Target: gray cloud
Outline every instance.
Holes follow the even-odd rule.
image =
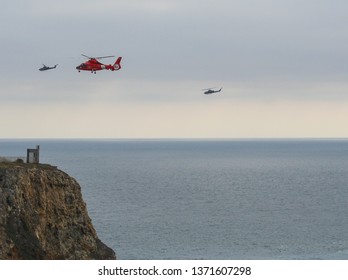
[[[59,59],[64,61],[71,56],[77,57],[82,51],[95,56],[123,53],[134,76],[149,79],[220,78],[236,80],[243,79],[251,80],[271,76],[277,78],[288,77],[302,79],[306,76],[319,78],[345,74],[347,37],[345,31],[348,24],[345,11],[347,4],[342,1],[333,1],[328,8],[326,1],[204,1],[145,1],[126,1],[104,1],[97,4],[93,1],[59,1],[56,5],[46,1],[33,1],[14,17],[10,17],[10,30],[1,31],[6,42],[1,53],[12,53],[6,58],[6,62],[14,61],[13,66],[18,68],[18,62],[23,61],[21,68],[28,64],[28,71],[36,61],[39,65],[44,58],[50,60]],[[18,7],[13,0],[13,9]]]
[[[346,31],[348,27],[348,2],[341,0],[326,1],[322,0],[239,0],[235,1],[225,0],[140,0],[118,1],[66,0],[58,1],[36,0],[13,0],[2,3],[0,29],[2,64],[0,71],[0,101],[2,105],[19,103],[24,104],[86,104],[97,102],[130,106],[132,102],[142,105],[172,103],[179,105],[188,102],[207,102],[195,98],[201,94],[201,88],[224,85],[224,95],[218,98],[227,102],[238,100],[251,100],[255,102],[268,102],[276,100],[325,100],[336,102],[347,102],[347,91],[348,37]],[[75,67],[84,60],[80,53],[92,56],[123,55],[123,69],[117,73],[106,72],[95,75],[77,72]],[[38,72],[42,63],[52,65],[58,63],[58,69],[45,73]],[[105,59],[104,63],[111,63],[114,59]]]

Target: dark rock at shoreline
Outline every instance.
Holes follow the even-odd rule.
[[[49,165],[12,163],[0,163],[0,259],[49,259],[53,260],[66,259],[84,260],[89,259],[116,259],[115,252],[100,241],[88,215],[86,205],[82,198],[81,189],[76,180],[60,170]]]

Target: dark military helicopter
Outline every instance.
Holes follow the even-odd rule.
[[[222,88],[222,87],[218,90],[214,90],[214,88],[210,88],[204,89],[203,88],[204,94],[211,94],[219,92],[221,92]]]
[[[50,67],[49,67],[43,64],[43,67],[38,70],[40,71],[44,71],[52,69],[55,69],[56,68],[58,64],[54,65],[56,66]]]

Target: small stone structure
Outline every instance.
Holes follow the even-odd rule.
[[[39,153],[40,147],[39,145],[35,148],[37,149],[27,149],[27,163],[39,163]]]

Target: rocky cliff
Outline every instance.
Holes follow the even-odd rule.
[[[82,198],[81,189],[76,180],[58,169],[49,165],[14,163],[0,163],[0,259],[76,259],[80,260],[89,259],[116,259],[115,252],[100,241],[88,215],[85,203]]]

